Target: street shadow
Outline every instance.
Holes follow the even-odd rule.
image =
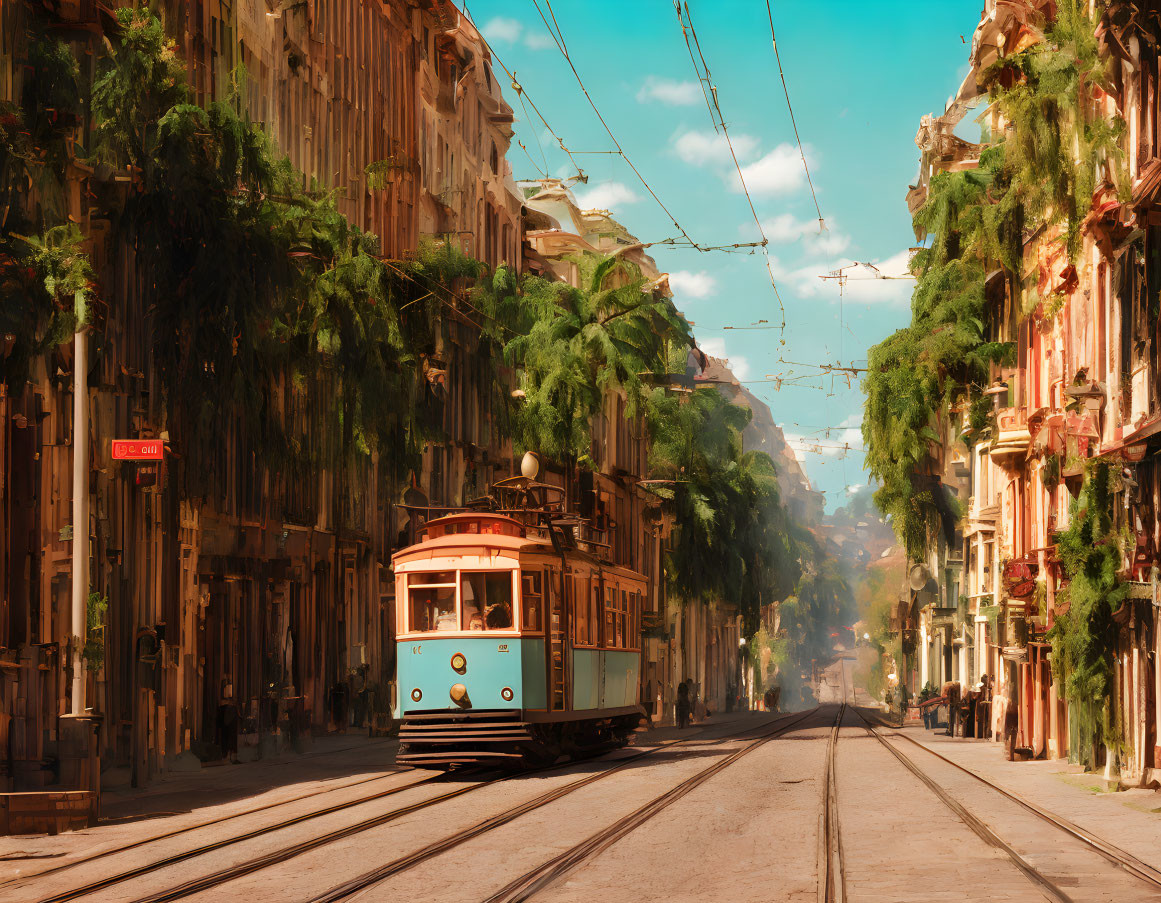
[[[205,765],[200,772],[180,773],[138,789],[119,789],[102,794],[100,826],[122,825],[183,815],[199,810],[236,803],[274,791],[303,785],[300,794],[291,793],[292,797],[341,788],[310,788],[304,785],[352,778],[345,786],[357,789],[360,777],[369,781],[417,770],[393,763],[394,748],[385,742],[382,746],[382,762],[366,761],[375,754],[373,745],[360,750],[358,759],[341,755],[347,750],[235,765]],[[463,779],[470,776],[465,770],[443,774],[432,773],[438,778]],[[254,806],[265,805],[261,800],[255,800]]]

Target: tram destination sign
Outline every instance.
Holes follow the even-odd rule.
[[[163,453],[164,441],[159,439],[143,440],[124,440],[112,439],[112,458],[116,460],[139,461],[157,461],[163,459]]]

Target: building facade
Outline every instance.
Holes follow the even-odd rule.
[[[1141,4],[1114,2],[1089,13],[1099,84],[1082,91],[1074,115],[1117,136],[1111,153],[1073,161],[1093,188],[1073,233],[1057,219],[1023,231],[1019,274],[995,262],[985,266],[988,340],[1009,346],[1007,359],[990,364],[990,384],[982,389],[991,406],[990,429],[973,437],[964,408],[932,452],[933,469],[963,511],[953,532],[932,537],[924,562],[912,562],[911,601],[900,626],[917,640],[909,678],[914,692],[925,684],[986,702],[966,730],[1007,743],[1014,756],[1067,757],[1126,785],[1142,786],[1153,780],[1161,726],[1158,603],[1159,487],[1154,467],[1161,422],[1157,377],[1158,276],[1156,206],[1161,177],[1158,92],[1158,47],[1161,22]],[[1000,104],[981,102],[1006,60],[1031,48],[1052,46],[1056,4],[988,2],[972,41],[969,75],[942,116],[924,117],[916,142],[921,152],[920,177],[907,196],[912,213],[921,209],[936,174],[974,170],[991,143],[972,144],[954,134],[969,109],[976,107],[986,138],[1016,134]],[[1109,691],[1085,702],[1069,679],[1077,670],[1060,638],[1078,630],[1078,619],[1104,645],[1086,664],[1107,675]],[[1076,538],[1090,550],[1108,550],[1116,575],[1100,585],[1099,603],[1090,607],[1091,578],[1076,561]]]

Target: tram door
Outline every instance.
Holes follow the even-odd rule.
[[[560,571],[552,569],[552,578],[549,582],[547,647],[549,686],[548,691],[549,709],[559,711],[565,709],[567,696],[567,614],[566,595],[570,578],[562,575]]]

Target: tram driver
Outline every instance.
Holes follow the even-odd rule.
[[[512,598],[512,573],[508,571],[491,572],[463,572],[461,576],[461,595],[463,615],[462,628],[469,631],[507,629],[513,627]]]

